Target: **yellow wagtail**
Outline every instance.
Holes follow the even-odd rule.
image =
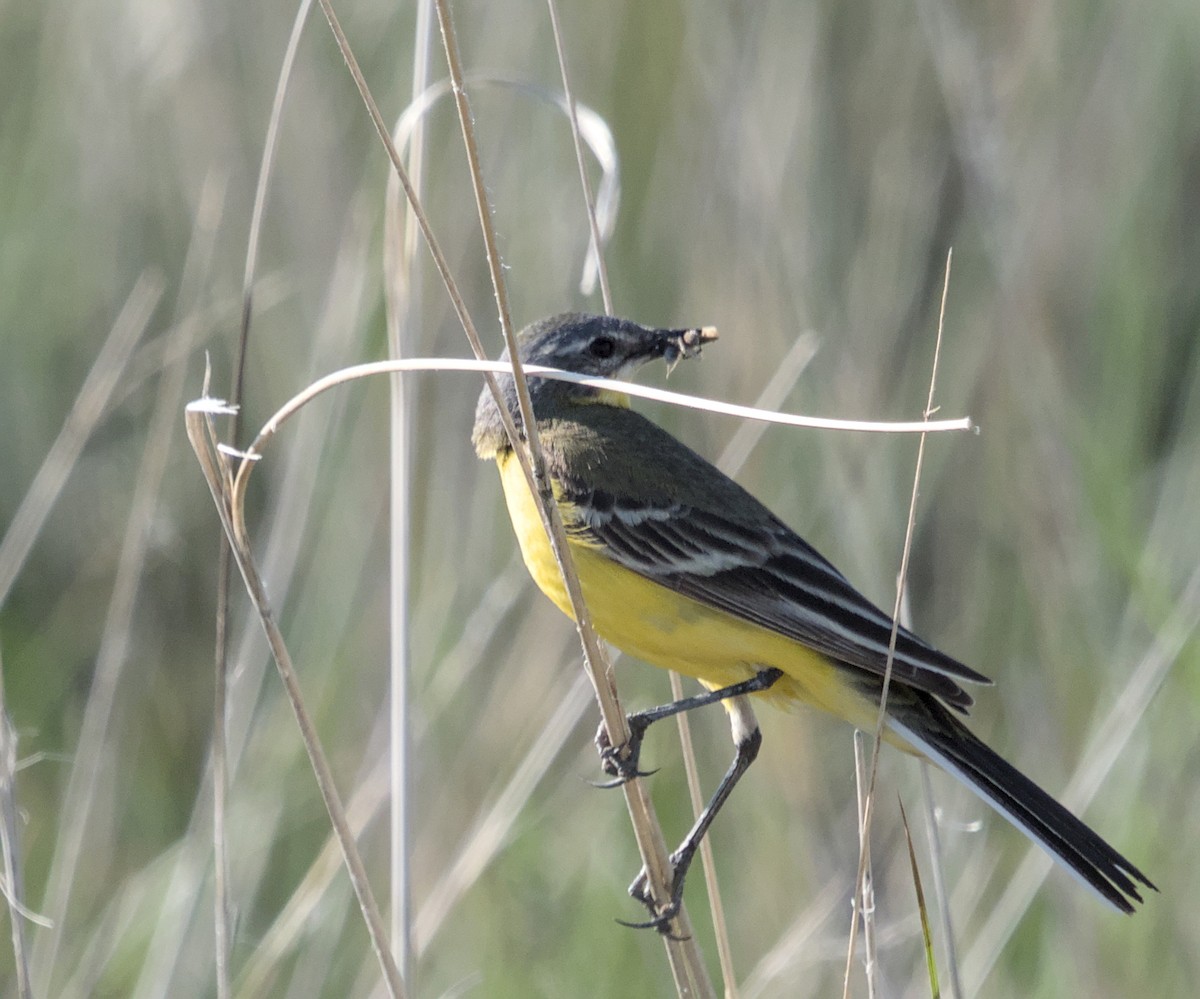
[[[807,702],[869,732],[875,729],[893,621],[853,587],[835,567],[740,486],[671,435],[630,409],[625,394],[547,378],[528,378],[539,437],[587,604],[598,634],[632,656],[695,678],[711,692],[630,716],[633,745],[606,749],[606,769],[625,780],[637,774],[637,753],[647,724],[679,711],[720,700],[730,714],[737,755],[706,808],[675,854],[672,900],[656,910],[640,876],[630,893],[648,905],[660,930],[678,909],[687,868],[714,815],[758,752],[761,737],[747,694],[782,703]],[[974,701],[959,684],[991,682],[902,627],[895,642],[884,738],[902,750],[933,761],[971,788],[1113,907],[1131,913],[1150,881],[1099,835],[985,745],[959,719]],[[522,361],[600,377],[623,378],[651,359],[662,358],[671,366],[717,335],[711,330],[659,330],[610,317],[568,313],[533,323],[518,338]],[[509,513],[527,566],[539,588],[568,615],[571,607],[532,495],[504,430],[495,400],[486,386],[478,402],[472,440],[480,458],[497,460]],[[499,378],[510,414],[522,426],[511,375]]]

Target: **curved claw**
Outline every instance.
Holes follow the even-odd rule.
[[[656,771],[643,771],[638,767],[644,726],[637,725],[635,718],[631,716],[629,720],[631,731],[630,741],[622,746],[612,746],[606,727],[601,723],[594,740],[600,755],[602,771],[617,779],[596,785],[602,787],[616,787],[636,777],[646,777]]]
[[[644,868],[629,886],[628,892],[631,897],[640,902],[651,912],[651,918],[643,922],[616,921],[631,928],[647,929],[652,928],[660,933],[678,940],[688,939],[668,934],[667,926],[677,916],[681,909],[685,878],[689,864],[676,854],[672,854],[670,858],[673,870],[671,882],[671,898],[660,910],[649,892],[648,876]]]
[[[641,922],[631,922],[617,918],[613,921],[620,925],[632,929],[655,929],[658,933],[678,942],[682,942],[691,938],[687,936],[669,933],[668,926],[678,913],[679,909],[678,905],[669,906],[670,911],[656,918]]]
[[[611,789],[619,787],[627,783],[634,778],[644,778],[649,777],[657,773],[659,768],[648,771],[643,771],[639,769],[635,769],[631,772],[620,774],[613,779],[608,781],[599,781],[585,780],[590,786],[600,789]]]
[[[618,783],[624,782],[636,776],[643,776],[638,765],[640,755],[636,748],[622,747],[609,747],[601,752],[601,770],[618,779]],[[622,753],[623,749],[627,750],[623,757]]]

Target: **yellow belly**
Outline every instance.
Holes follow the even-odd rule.
[[[570,547],[595,629],[602,637],[625,652],[650,664],[689,675],[714,690],[747,679],[765,667],[778,667],[785,675],[763,696],[779,703],[805,702],[864,728],[874,728],[876,708],[847,684],[844,669],[822,655],[782,635],[679,594],[620,565],[595,548],[572,539]],[[571,616],[571,606],[537,510],[517,460],[508,451],[498,461],[508,509],[526,565],[537,585],[563,612]],[[568,520],[569,508],[560,503]]]

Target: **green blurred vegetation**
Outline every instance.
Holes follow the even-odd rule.
[[[1113,706],[1136,704],[1128,684],[1177,613],[1200,559],[1200,5],[1194,3],[854,4],[613,3],[562,11],[576,95],[608,120],[622,160],[621,213],[608,257],[618,312],[646,322],[717,324],[722,341],[672,378],[672,388],[752,403],[801,331],[815,330],[821,344],[787,406],[816,415],[916,419],[925,402],[947,248],[955,249],[937,398],[945,415],[970,414],[983,432],[930,440],[910,580],[913,619],[922,632],[999,682],[981,694],[975,727],[1050,791],[1064,789]],[[0,526],[10,523],[140,274],[164,284],[137,349],[0,610],[5,702],[28,764],[16,776],[27,905],[59,920],[54,932],[28,924],[39,995],[213,996],[209,756],[217,519],[183,431],[182,402],[201,394],[205,351],[213,362],[213,395],[228,394],[256,172],[293,9],[229,3],[47,3],[5,5],[0,20],[0,466]],[[577,676],[573,631],[520,574],[493,470],[476,464],[467,441],[478,381],[462,374],[415,379],[412,685],[416,720],[414,902],[419,913]],[[324,396],[274,444],[252,487],[252,523],[275,603],[345,797],[371,785],[387,752],[387,386],[380,380]],[[623,892],[638,863],[620,798],[592,790],[591,708],[542,775],[503,843],[430,937],[416,969],[419,995],[616,996],[671,993],[660,943],[612,923],[639,915]],[[315,376],[384,354],[381,252],[385,157],[319,12],[306,27],[285,108],[259,258],[245,413],[251,429]],[[1200,973],[1199,876],[1189,833],[1200,821],[1195,586],[1182,647],[1085,814],[1164,889],[1132,920],[1113,916],[1055,870],[976,986],[980,995],[1187,995]],[[856,849],[850,731],[806,713],[764,716],[765,750],[712,835],[739,975],[749,996],[832,995],[840,986]],[[232,629],[230,847],[235,979],[268,967],[260,995],[373,995],[375,965],[341,872],[324,893],[295,896],[329,829],[256,623],[236,588]],[[888,607],[899,562],[916,441],[770,429],[739,478]],[[488,87],[471,95],[517,322],[600,302],[577,291],[586,234],[567,127],[546,105]],[[1029,848],[1001,820],[936,776],[959,947],[968,965],[987,915]],[[922,995],[923,958],[894,793],[920,800],[914,765],[885,756],[875,842],[884,994]],[[480,326],[499,345],[458,129],[444,100],[429,117],[427,208]],[[454,5],[467,68],[560,86],[545,9],[505,2]],[[336,6],[385,116],[399,116],[411,87],[413,11],[371,0]],[[656,799],[672,839],[689,823],[678,750],[665,726],[647,745]],[[466,355],[444,295],[423,266],[419,353]],[[727,419],[642,407],[714,458],[737,428]],[[693,720],[707,787],[728,762],[726,723],[717,711]],[[130,532],[156,419],[171,430],[166,465]],[[631,707],[667,699],[665,676],[624,665],[621,694]],[[381,899],[386,897],[386,818],[381,811],[361,840]],[[264,949],[289,903],[307,913],[277,958]],[[136,593],[127,621],[112,603],[134,540]],[[53,890],[71,834],[84,844],[59,912]],[[714,954],[699,874],[687,897],[707,954]],[[112,711],[98,710],[97,665],[106,663]],[[12,953],[0,953],[0,992],[14,990]],[[85,810],[68,805],[72,780],[92,795]],[[780,947],[792,956],[769,975],[762,960]],[[99,733],[82,744],[89,710]]]

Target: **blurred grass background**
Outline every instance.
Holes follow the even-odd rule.
[[[1200,817],[1195,573],[1200,557],[1200,8],[1193,3],[886,4],[612,3],[562,12],[576,95],[608,120],[621,157],[622,207],[608,259],[619,313],[653,324],[717,324],[722,341],[673,377],[671,387],[751,403],[803,330],[820,340],[786,407],[818,415],[915,419],[924,405],[946,249],[955,247],[938,399],[946,415],[971,414],[983,432],[930,441],[909,587],[917,629],[999,682],[980,696],[975,728],[1055,794],[1068,785],[1095,739],[1120,749],[1085,817],[1165,889],[1131,920],[1112,915],[1055,870],[992,955],[971,950],[1028,847],[1004,822],[936,776],[956,928],[971,991],[988,996],[1186,994],[1200,973],[1195,829]],[[54,931],[29,925],[38,995],[213,995],[209,754],[217,519],[183,432],[182,403],[200,394],[205,350],[213,359],[215,395],[227,394],[256,168],[294,7],[129,0],[102,8],[50,0],[0,7],[0,339],[0,526],[11,523],[131,292],[146,310],[140,341],[0,609],[5,698],[25,764],[15,779],[27,905],[57,920]],[[577,642],[519,569],[493,470],[476,464],[467,441],[478,381],[465,375],[418,377],[414,497],[415,908],[444,898],[444,876],[578,676]],[[386,752],[387,386],[377,381],[324,397],[286,431],[255,478],[252,518],[275,602],[346,798],[376,796]],[[427,927],[416,975],[419,995],[610,996],[670,994],[660,942],[612,923],[640,915],[623,892],[638,863],[620,799],[595,790],[591,707],[539,769],[529,798],[486,861]],[[265,223],[247,379],[246,425],[252,428],[317,374],[385,354],[380,253],[386,160],[320,16],[307,25],[287,101]],[[239,589],[232,635],[230,848],[239,995],[371,995],[377,972],[340,869],[318,888],[304,882],[329,832],[293,723]],[[764,716],[765,750],[712,835],[745,996],[829,995],[839,990],[856,849],[850,731],[809,713]],[[891,606],[916,440],[771,429],[739,477],[879,601]],[[569,136],[561,116],[511,93],[480,88],[472,97],[517,322],[600,303],[577,292],[586,236]],[[889,995],[928,995],[894,793],[919,801],[915,765],[885,755],[875,832],[882,985]],[[481,326],[500,348],[457,126],[445,101],[430,115],[428,210]],[[544,7],[499,1],[455,5],[467,68],[560,86]],[[370,0],[337,7],[385,116],[402,112],[411,79],[413,11]],[[646,748],[669,839],[689,823],[678,752],[666,731]],[[468,353],[437,286],[423,287],[422,354]],[[642,407],[712,457],[738,428],[724,418]],[[731,752],[723,716],[694,719],[708,788]],[[1162,688],[1145,709],[1129,682],[1159,640],[1175,640]],[[667,700],[665,676],[626,665],[621,690],[629,707]],[[381,811],[362,839],[378,892],[386,898],[386,820]],[[713,953],[699,875],[688,897],[707,954]],[[1118,744],[1101,720],[1128,705],[1132,736]],[[2,992],[13,990],[12,954],[0,953]],[[168,444],[156,470],[155,432]]]

